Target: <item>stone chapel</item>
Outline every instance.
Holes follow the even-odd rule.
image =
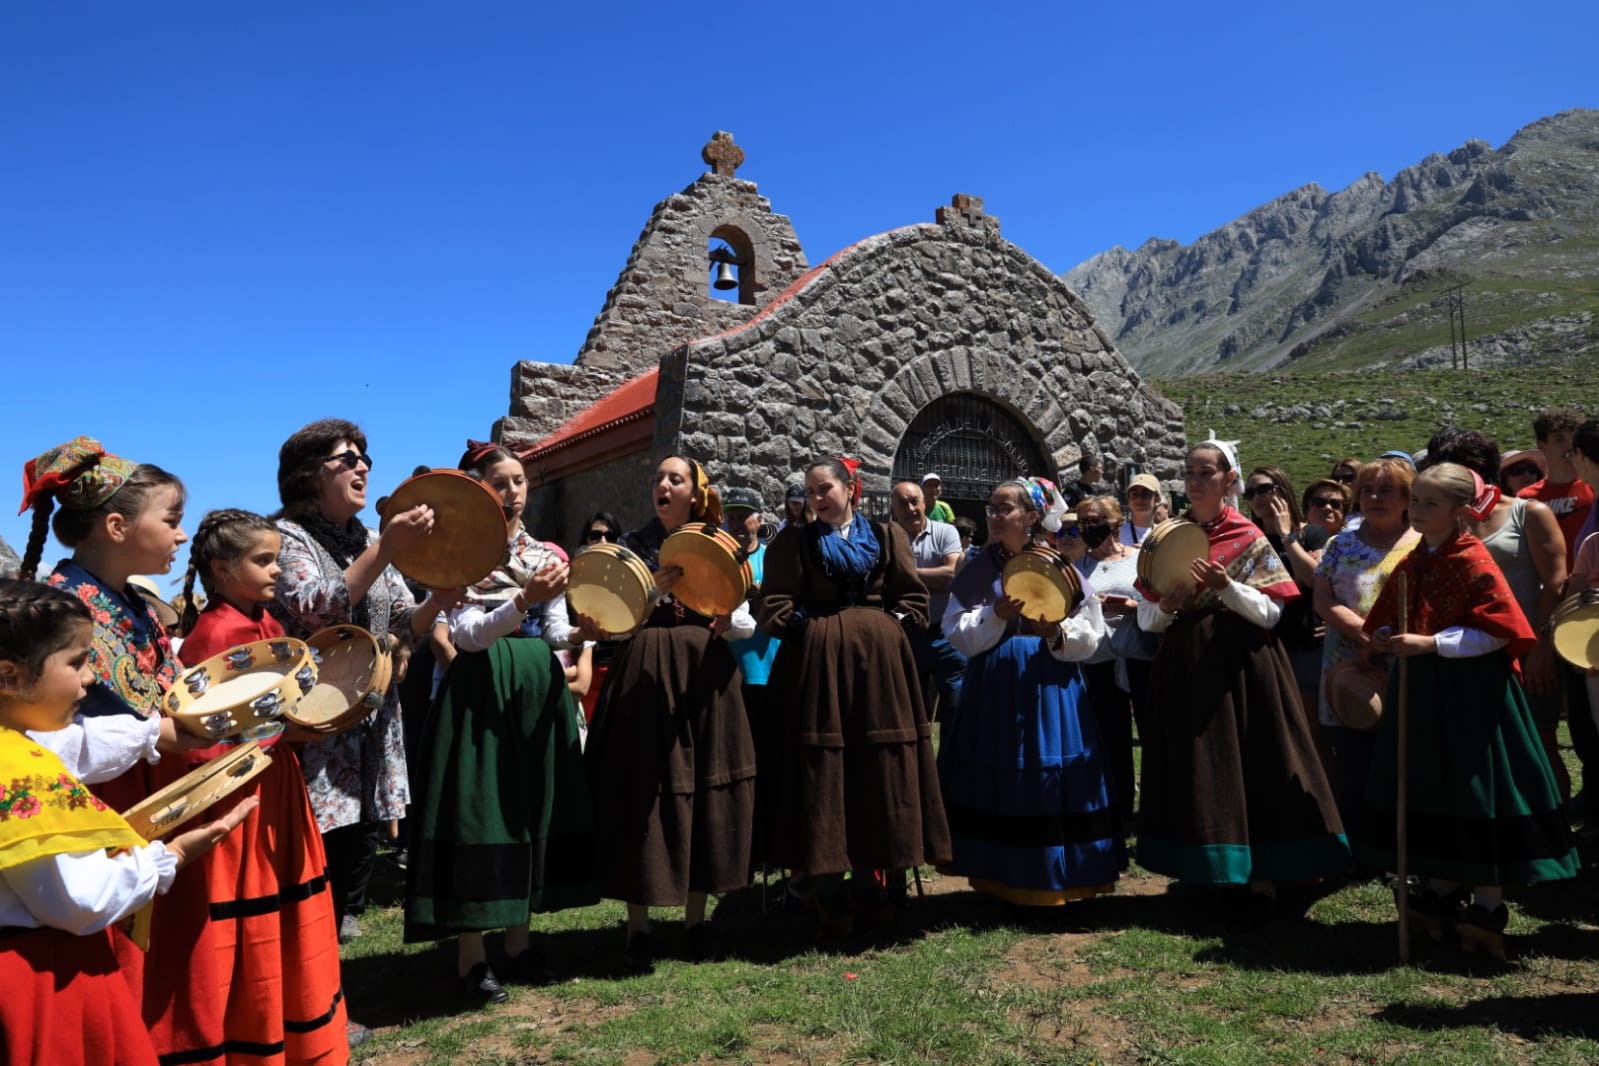
[[[659,458],[676,452],[702,461],[714,485],[756,489],[772,515],[780,514],[784,492],[812,457],[843,454],[861,460],[867,512],[885,511],[892,483],[937,471],[954,509],[978,519],[994,484],[1024,474],[1072,481],[1081,454],[1098,452],[1112,480],[1148,470],[1163,480],[1177,476],[1184,445],[1181,409],[1142,382],[1078,297],[1042,264],[1001,237],[999,222],[975,195],[957,195],[928,222],[867,237],[811,268],[789,218],[774,212],[755,184],[734,175],[744,155],[729,133],[717,132],[701,154],[710,171],[655,207],[573,364],[519,362],[513,370],[510,414],[495,425],[494,437],[520,452],[530,477],[529,518],[534,535],[570,544],[589,513],[606,509],[631,529],[649,516],[648,480]]]

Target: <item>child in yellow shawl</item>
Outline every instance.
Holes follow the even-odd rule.
[[[94,1064],[157,1063],[156,1053],[129,984],[119,972],[108,930],[169,889],[178,870],[234,829],[255,806],[254,800],[243,802],[225,818],[163,842],[148,843],[68,771],[58,757],[25,735],[27,731],[50,733],[67,727],[94,674],[87,664],[94,631],[89,610],[78,598],[33,582],[0,579],[0,988],[0,1061],[11,1063]]]

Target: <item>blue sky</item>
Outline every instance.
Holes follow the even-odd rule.
[[[1595,4],[1295,5],[832,3],[752,5],[337,2],[244,4],[10,0],[0,7],[0,357],[10,394],[1,459],[14,469],[48,445],[87,432],[120,454],[169,467],[190,485],[192,521],[211,506],[275,507],[276,447],[308,419],[339,414],[367,428],[381,493],[419,463],[446,465],[505,412],[515,360],[571,361],[653,205],[700,175],[699,149],[715,129],[732,130],[749,157],[741,172],[792,219],[812,263],[869,234],[926,219],[957,190],[981,195],[1009,238],[1059,273],[1103,249],[1159,236],[1188,241],[1262,202],[1312,180],[1335,190],[1372,169],[1384,175],[1474,137],[1499,145],[1522,125],[1563,108],[1599,105],[1591,48],[1599,23]],[[28,523],[5,512],[0,532],[20,552]]]

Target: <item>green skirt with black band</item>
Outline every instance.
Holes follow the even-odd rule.
[[[411,942],[523,924],[531,913],[591,904],[599,899],[593,874],[591,805],[575,710],[558,660],[544,640],[507,636],[485,651],[458,653],[445,676],[412,755],[422,768],[413,799],[404,940]]]

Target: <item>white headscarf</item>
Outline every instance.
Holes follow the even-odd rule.
[[[1226,494],[1230,499],[1230,504],[1235,507],[1242,488],[1243,474],[1238,460],[1237,447],[1240,441],[1225,441],[1218,439],[1213,429],[1207,438],[1199,443],[1196,447],[1213,447],[1222,454],[1230,469],[1236,475],[1226,490]]]

